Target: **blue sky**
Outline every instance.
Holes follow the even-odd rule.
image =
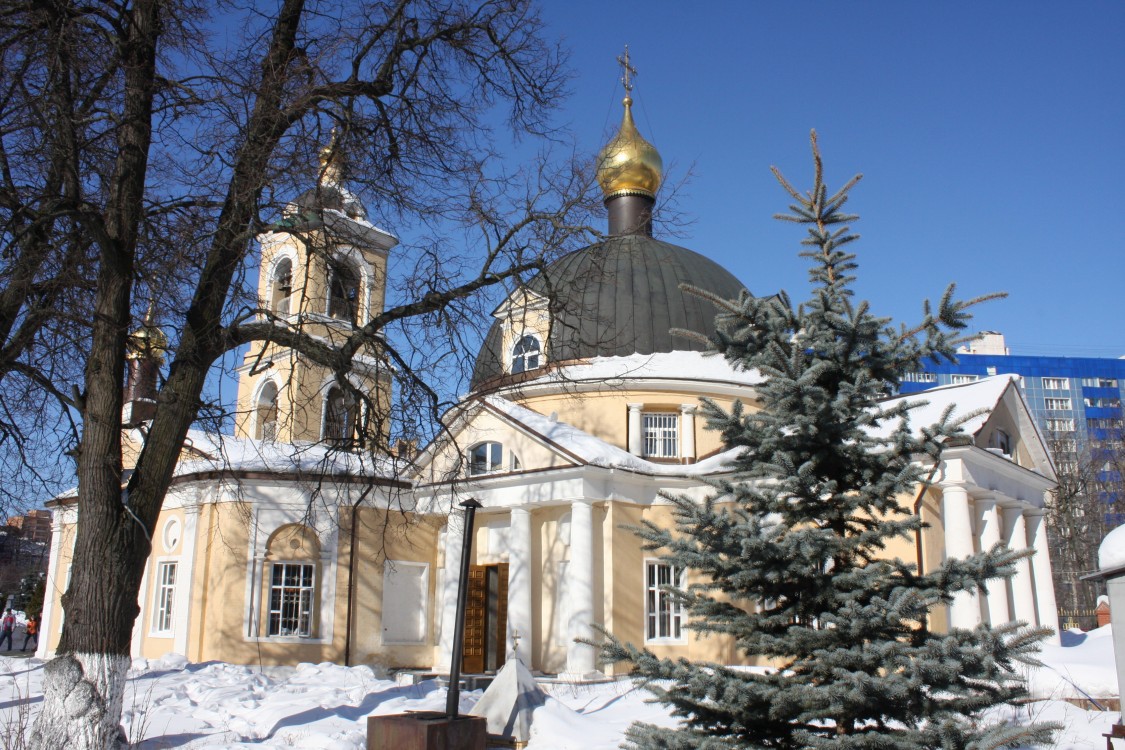
[[[1116,357],[1125,355],[1125,235],[1120,228],[1125,205],[1125,2],[1015,2],[608,2],[550,0],[542,6],[549,33],[562,36],[572,52],[573,95],[559,116],[592,156],[619,124],[622,92],[615,58],[627,42],[639,73],[634,94],[638,127],[660,150],[673,183],[693,171],[676,204],[693,222],[668,239],[708,255],[727,267],[758,295],[786,288],[796,300],[806,296],[806,264],[796,256],[802,231],[769,218],[788,204],[768,169],[775,164],[800,188],[812,182],[807,133],[817,128],[831,189],[858,172],[865,174],[848,207],[858,213],[859,296],[871,300],[875,312],[912,322],[923,298],[937,298],[952,280],[964,296],[1002,290],[1011,296],[980,308],[973,328],[1001,330],[1013,353]]]

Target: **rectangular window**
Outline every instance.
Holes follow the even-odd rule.
[[[679,415],[674,413],[644,413],[643,418],[643,451],[645,456],[660,458],[679,458],[678,439],[678,429]]]
[[[1044,377],[1042,380],[1042,385],[1044,389],[1053,390],[1069,390],[1070,386],[1068,378],[1052,377]]]
[[[1045,420],[1048,432],[1056,433],[1059,432],[1073,432],[1075,429],[1075,423],[1073,418],[1054,418]]]
[[[904,375],[903,382],[924,383],[935,383],[937,379],[936,374],[927,372],[909,372]]]
[[[1070,410],[1072,407],[1070,398],[1058,398],[1048,397],[1044,399],[1045,408],[1048,410]]]
[[[1081,381],[1083,386],[1088,387],[1118,388],[1118,380],[1111,378],[1085,378]]]
[[[289,563],[273,563],[271,568],[270,603],[268,627],[268,636],[289,636],[312,637],[312,612],[315,590],[315,566],[311,564]]]
[[[1059,454],[1067,453],[1068,454],[1074,454],[1077,449],[1076,439],[1068,438],[1058,439],[1049,441],[1052,448]]]
[[[384,565],[383,599],[382,618],[384,644],[423,644],[426,640],[427,622],[428,564],[387,560]]]
[[[152,632],[157,633],[170,633],[173,629],[173,615],[174,599],[177,565],[175,561],[159,562],[157,569],[157,574],[155,602],[155,608],[153,613]]]
[[[965,374],[956,374],[951,376],[951,383],[955,385],[972,383],[978,380],[980,376]]]
[[[670,586],[683,587],[685,577],[671,565],[657,561],[646,561],[646,641],[681,641],[683,637],[682,630],[683,609],[663,587]]]
[[[1084,401],[1085,407],[1102,408],[1120,408],[1121,404],[1119,398],[1109,397],[1085,397]]]
[[[1009,435],[1006,431],[996,428],[990,437],[989,442],[989,448],[1000,450],[1005,455],[1011,455],[1011,439]]]

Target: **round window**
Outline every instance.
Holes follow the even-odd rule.
[[[168,520],[164,526],[163,533],[163,541],[166,552],[174,552],[180,542],[181,534],[181,525],[179,519],[173,518]]]

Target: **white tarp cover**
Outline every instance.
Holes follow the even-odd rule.
[[[488,734],[520,742],[528,742],[531,734],[532,715],[535,709],[545,704],[548,698],[547,694],[540,689],[531,673],[520,660],[513,658],[506,662],[469,714],[484,717],[487,721]]]

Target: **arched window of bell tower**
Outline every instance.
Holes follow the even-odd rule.
[[[260,390],[255,407],[256,433],[254,437],[265,440],[276,440],[278,432],[278,388],[275,382],[271,380],[266,382]]]
[[[327,442],[339,445],[349,443],[354,436],[356,416],[356,411],[354,398],[347,394],[338,386],[332,386],[327,392],[325,398],[324,424],[322,432],[323,439]]]
[[[345,262],[340,260],[333,260],[330,267],[328,315],[333,318],[346,321],[354,324],[358,322],[358,317],[360,297],[360,283],[359,276],[353,268]]]
[[[293,267],[290,259],[284,257],[276,264],[271,279],[272,293],[270,303],[270,310],[279,315],[289,315],[292,309],[291,304]]]

